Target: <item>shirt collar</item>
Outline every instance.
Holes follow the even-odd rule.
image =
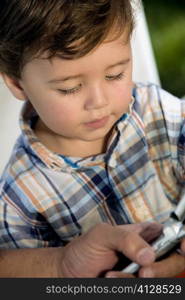
[[[132,113],[134,101],[136,99],[132,98],[132,100],[129,106],[128,112],[121,117],[116,123],[114,128],[114,132],[108,144],[106,153],[103,155],[98,155],[92,159],[91,158],[85,159],[81,159],[79,165],[74,162],[74,160],[71,162],[70,158],[67,158],[62,155],[59,155],[51,151],[39,141],[32,128],[33,128],[38,119],[38,115],[29,101],[25,102],[21,112],[20,119],[20,124],[24,145],[29,151],[33,155],[40,159],[45,166],[51,169],[58,171],[72,172],[78,170],[81,168],[94,166],[98,164],[102,164],[102,161],[108,161],[110,158],[115,148],[119,141],[121,133],[127,125],[130,117]]]

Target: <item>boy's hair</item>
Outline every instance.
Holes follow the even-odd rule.
[[[131,0],[0,0],[0,72],[4,73],[14,78],[21,78],[21,71],[24,65],[34,57],[38,57],[45,52],[48,53],[48,59],[57,56],[67,59],[72,59],[81,57],[88,53],[104,40],[112,29],[116,27],[116,34],[114,38],[119,37],[124,30],[127,30],[129,38],[134,25]]]

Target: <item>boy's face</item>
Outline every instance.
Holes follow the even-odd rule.
[[[32,104],[40,117],[36,131],[41,138],[43,137],[50,148],[57,141],[61,148],[65,146],[66,151],[70,153],[70,148],[74,149],[75,145],[89,145],[98,141],[103,141],[110,131],[115,122],[126,112],[131,101],[132,79],[131,80],[132,66],[131,50],[129,42],[125,44],[124,39],[124,35],[118,39],[110,42],[103,43],[92,52],[81,58],[73,60],[66,60],[56,57],[50,61],[42,58],[33,60],[25,65],[22,74],[22,78],[20,84],[27,98]]]

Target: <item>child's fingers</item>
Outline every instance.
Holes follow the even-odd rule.
[[[152,265],[148,267],[144,267],[140,269],[139,273],[139,277],[158,277],[156,278],[163,277],[174,277],[185,270],[185,257],[176,253],[174,253],[167,258],[158,262],[153,263]]]

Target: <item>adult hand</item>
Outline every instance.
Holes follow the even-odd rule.
[[[118,253],[121,253],[131,260],[136,262],[143,266],[149,266],[155,261],[155,255],[153,249],[146,241],[147,237],[157,237],[161,231],[161,225],[156,223],[143,223],[127,225],[113,226],[104,223],[94,226],[89,232],[75,239],[62,249],[63,254],[61,262],[58,266],[59,277],[98,277],[107,271],[112,269],[118,261]],[[132,274],[122,274],[122,277],[134,277]],[[111,277],[111,272],[108,272],[106,277]]]
[[[139,272],[139,277],[175,277],[179,274],[185,271],[185,239],[183,239],[181,243],[181,246],[180,253],[175,252],[168,257],[160,261],[154,263],[147,267],[141,268]]]
[[[140,269],[138,273],[138,277],[147,278],[160,278],[165,277],[163,278],[175,277],[179,274],[185,271],[185,239],[183,239],[181,243],[181,245],[179,253],[175,252],[168,257],[159,261],[155,262],[154,262],[150,265],[142,267]],[[125,277],[125,274],[121,272],[109,272],[106,276],[112,277],[123,278]]]

